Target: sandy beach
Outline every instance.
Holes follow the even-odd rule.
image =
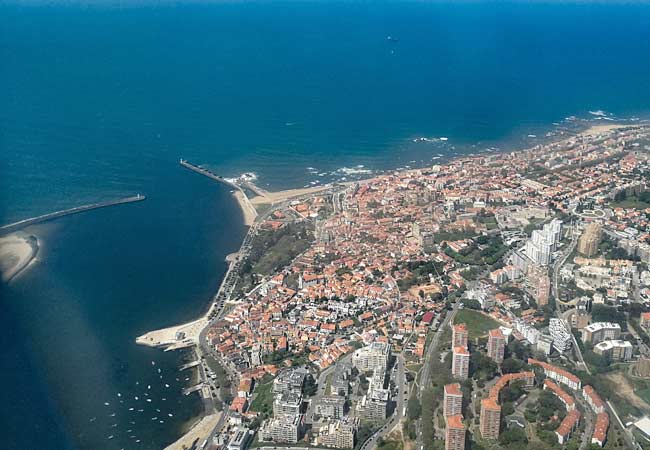
[[[606,133],[620,128],[624,128],[629,127],[635,124],[617,124],[604,124],[594,125],[579,133],[579,135],[587,136],[591,136]]]
[[[164,449],[167,450],[178,450],[191,448],[193,444],[197,443],[197,449],[207,437],[208,437],[217,424],[222,413],[217,414],[207,415],[198,422],[185,434],[178,440]]]
[[[251,201],[248,198],[242,191],[238,190],[234,190],[233,195],[237,201],[242,211],[244,220],[244,224],[247,226],[251,226],[254,222],[257,216],[257,212]]]
[[[38,244],[36,238],[21,234],[11,234],[0,238],[0,268],[1,278],[3,282],[7,282],[19,274],[22,270],[26,268],[36,255],[38,250]]]

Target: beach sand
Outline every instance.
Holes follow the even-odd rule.
[[[594,125],[579,133],[579,135],[586,136],[591,136],[595,135],[602,134],[618,129],[633,126],[633,124],[600,124],[598,125]]]
[[[26,268],[36,255],[38,250],[37,240],[35,238],[20,234],[11,234],[0,238],[0,268],[1,278],[3,282],[7,282],[19,274],[22,270]]]
[[[208,321],[206,315],[192,322],[157,330],[152,331],[136,338],[136,343],[143,345],[154,347],[161,347],[179,345],[185,343],[198,343],[200,331],[207,325]],[[177,340],[177,333],[183,333],[184,337],[181,341]]]
[[[242,191],[238,190],[234,190],[233,195],[237,201],[242,211],[244,219],[244,224],[247,226],[251,226],[254,222],[257,216],[257,212],[251,201],[248,198]]]
[[[164,449],[167,450],[179,450],[192,448],[192,445],[197,441],[197,448],[199,448],[203,441],[207,438],[218,423],[221,413],[215,414],[205,416],[197,423],[185,434],[178,440]]]

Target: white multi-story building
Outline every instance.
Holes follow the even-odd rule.
[[[243,450],[245,449],[250,438],[250,434],[248,429],[244,427],[245,428],[236,428],[234,433],[232,437],[228,443],[227,448],[229,450]]]
[[[383,389],[383,373],[380,375],[374,375],[370,378],[368,391],[357,404],[357,409],[359,417],[369,421],[381,421],[387,418],[387,408],[390,397],[390,389]]]
[[[553,345],[560,353],[564,353],[570,349],[572,345],[572,337],[562,320],[557,318],[551,318],[549,321],[549,330],[551,337],[553,341]]]
[[[285,443],[294,444],[298,442],[302,430],[303,416],[295,416],[292,418],[286,416],[281,418],[275,418],[267,419],[262,425],[259,431],[260,440],[265,441],[271,441],[277,443]]]
[[[313,444],[319,446],[350,449],[354,448],[355,437],[359,422],[359,418],[348,416],[334,421],[330,421],[317,428],[314,434]]]
[[[325,396],[327,397],[322,397],[316,406],[316,414],[320,416],[325,418],[336,419],[343,417],[344,413],[345,398],[338,396]]]
[[[599,343],[594,346],[594,351],[595,353],[608,358],[613,361],[626,361],[632,358],[633,352],[633,346],[629,341],[617,340],[607,340]]]
[[[532,345],[536,345],[541,333],[537,329],[521,320],[517,319],[514,323],[515,330],[522,334],[525,339]]]
[[[280,394],[276,395],[273,405],[273,411],[274,417],[291,416],[295,416],[300,415],[302,403],[302,396],[297,393],[285,391]]]
[[[529,259],[537,264],[545,266],[550,264],[553,252],[557,249],[557,245],[561,239],[562,229],[562,220],[554,219],[548,223],[540,230],[534,230],[530,239],[526,241],[525,254]]]
[[[589,342],[595,345],[603,341],[618,339],[621,333],[621,328],[618,323],[602,322],[596,322],[586,326],[582,330],[582,338],[583,342]]]
[[[359,349],[355,351],[352,357],[352,364],[361,372],[372,371],[375,373],[381,373],[385,372],[387,366],[390,353],[390,344],[379,342],[374,342],[367,346]]]

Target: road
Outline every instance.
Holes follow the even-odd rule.
[[[360,448],[360,450],[371,450],[375,447],[379,439],[385,437],[401,420],[404,414],[408,398],[408,390],[406,386],[405,375],[405,364],[402,354],[398,354],[396,361],[396,369],[393,379],[397,388],[396,404],[395,409],[393,414],[387,422],[364,442]]]
[[[461,302],[457,301],[454,305],[452,310],[448,312],[443,321],[434,335],[430,343],[425,356],[419,382],[418,399],[422,404],[422,398],[425,391],[428,387],[430,383],[430,366],[431,358],[437,355],[440,339],[446,327],[448,327],[453,318],[460,307]],[[422,429],[421,419],[419,419],[417,425],[417,441],[416,450],[419,450],[423,448]]]

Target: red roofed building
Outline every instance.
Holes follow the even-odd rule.
[[[488,331],[489,333],[487,348],[487,353],[490,358],[494,360],[497,364],[501,364],[504,359],[506,340],[505,336],[499,328]]]
[[[542,368],[546,376],[558,382],[562,383],[575,390],[579,390],[581,387],[581,382],[579,378],[567,371],[563,369],[541,361],[530,358],[528,360],[528,364],[538,366]]]
[[[645,328],[650,328],[650,312],[642,312],[640,318],[640,325]]]
[[[456,347],[458,346],[463,347],[467,347],[468,343],[468,332],[465,323],[461,323],[452,326],[452,347]]]
[[[452,371],[452,376],[463,379],[467,379],[469,375],[470,354],[466,347],[462,346],[457,346],[453,348]]]
[[[582,391],[585,399],[595,413],[597,414],[601,413],[605,411],[605,405],[603,401],[600,397],[590,385],[585,385]]]
[[[457,415],[462,414],[462,403],[463,395],[459,383],[452,383],[444,386],[444,391],[443,414],[444,417]]]
[[[607,437],[607,433],[609,426],[609,417],[606,412],[602,412],[597,415],[594,430],[592,436],[591,443],[603,447],[606,441]]]
[[[578,409],[574,409],[567,414],[556,431],[557,439],[558,437],[558,443],[562,445],[566,443],[569,439],[571,434],[576,428],[578,425],[580,420],[581,414]]]
[[[575,400],[570,395],[551,380],[544,380],[543,389],[545,390],[549,390],[555,394],[565,406],[566,410],[569,411],[575,409]]]
[[[480,425],[481,436],[485,439],[497,439],[499,436],[501,407],[499,406],[494,398],[489,397],[481,400]]]
[[[445,449],[446,450],[465,450],[465,436],[466,432],[465,427],[462,421],[462,416],[458,414],[446,417]]]
[[[425,313],[422,318],[422,322],[427,324],[431,324],[435,316],[433,312],[431,311],[429,311]]]
[[[235,398],[234,398],[230,406],[230,410],[236,412],[241,413],[245,412],[248,406],[248,402],[246,398],[242,397],[237,397]]]

